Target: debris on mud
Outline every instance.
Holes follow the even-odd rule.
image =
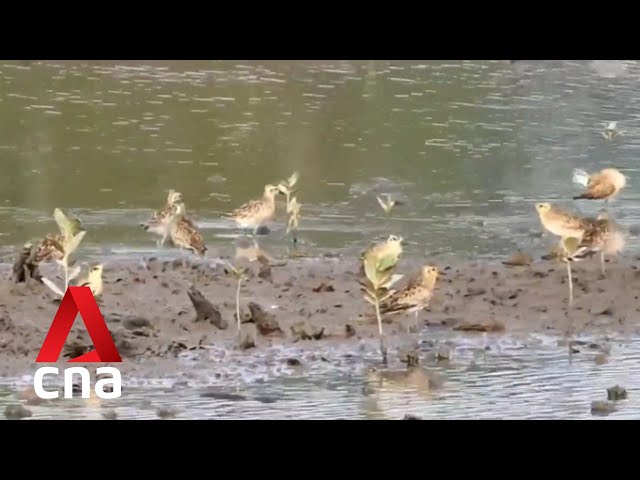
[[[106,420],[116,420],[117,418],[117,414],[115,410],[113,409],[109,409],[101,413],[102,417]]]
[[[470,287],[464,295],[466,297],[470,297],[482,295],[486,293],[486,289],[481,287]]]
[[[501,262],[507,266],[529,266],[534,261],[531,255],[521,252],[517,252],[512,254],[508,260]]]
[[[240,338],[239,345],[240,350],[247,350],[256,347],[255,336],[254,332],[243,331]]]
[[[196,312],[196,317],[193,322],[202,322],[200,321],[208,322],[215,326],[219,329],[223,330],[227,328],[228,324],[222,317],[218,309],[211,304],[194,286],[191,286],[187,292],[190,299]]]
[[[490,318],[479,322],[475,320],[464,320],[459,324],[453,327],[453,330],[458,331],[465,331],[488,332],[499,332],[505,330],[505,325],[500,321],[496,319]]]
[[[591,414],[595,416],[605,416],[617,411],[615,404],[609,401],[602,401],[592,401],[591,406]]]
[[[200,398],[209,398],[218,400],[239,401],[243,401],[248,400],[246,396],[239,394],[233,393],[212,389],[210,389],[200,394]]]
[[[350,324],[346,324],[345,327],[345,336],[346,338],[350,338],[354,336],[356,333],[355,328]]]
[[[20,404],[11,404],[6,406],[4,413],[5,417],[10,420],[16,420],[24,418],[32,417],[32,411]]]
[[[415,351],[408,351],[410,352],[405,352],[401,354],[401,356],[400,361],[403,363],[407,363],[406,364],[408,368],[413,367],[415,367],[419,365],[419,353]]]
[[[325,327],[313,326],[308,324],[307,322],[301,321],[291,326],[291,331],[294,338],[294,342],[301,340],[320,340],[323,336],[325,331]]]
[[[313,292],[317,293],[330,292],[334,292],[335,290],[333,286],[323,282],[318,286],[313,288]]]
[[[177,411],[174,409],[170,407],[160,407],[156,412],[157,416],[161,419],[168,419],[173,418],[177,415]]]
[[[299,359],[295,358],[287,358],[286,361],[287,366],[297,367],[302,365],[302,363]]]
[[[613,386],[607,389],[607,398],[611,401],[615,401],[627,399],[627,390],[622,387],[618,385]]]
[[[279,325],[279,324],[274,315],[264,310],[260,305],[255,302],[249,302],[248,306],[250,313],[249,317],[242,323],[254,323],[258,332],[265,337],[273,334],[283,334],[283,332]]]
[[[403,418],[403,420],[422,420],[422,418],[418,416],[411,414],[405,414]]]

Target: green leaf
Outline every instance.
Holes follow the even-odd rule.
[[[364,267],[366,276],[373,286],[377,285],[377,271],[375,259],[369,258],[365,258],[363,264],[364,262]]]
[[[562,239],[562,247],[568,255],[571,255],[575,253],[578,248],[580,243],[578,239],[574,237],[568,237]]]
[[[398,259],[394,256],[389,256],[391,255],[383,257],[378,261],[377,270],[383,272],[388,270],[392,268],[396,265]]]
[[[78,219],[72,219],[68,217],[63,213],[61,209],[57,208],[54,211],[54,218],[58,226],[61,233],[67,241],[72,238],[82,230],[80,222]]]
[[[69,257],[77,248],[81,242],[87,231],[81,231],[70,239],[64,246],[65,257]]]
[[[287,182],[289,187],[291,187],[295,186],[299,179],[299,174],[296,170],[288,179]]]

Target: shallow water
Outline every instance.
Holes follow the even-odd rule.
[[[538,200],[568,202],[577,189],[570,181],[574,166],[590,170],[614,163],[629,176],[629,187],[614,208],[623,223],[633,227],[640,217],[636,189],[640,104],[636,91],[640,63],[624,61],[522,61],[514,64],[504,61],[315,61],[233,62],[229,61],[143,62],[23,62],[0,63],[0,160],[4,169],[0,181],[0,254],[8,255],[24,242],[56,228],[50,214],[57,205],[81,217],[89,232],[81,249],[94,257],[154,252],[155,242],[137,225],[163,203],[169,187],[182,191],[210,246],[225,248],[237,230],[219,215],[260,194],[264,184],[285,178],[296,169],[301,173],[299,200],[304,204],[300,240],[308,249],[359,249],[372,238],[397,233],[407,238],[407,253],[496,256],[521,248],[540,248],[539,226],[531,205]],[[408,204],[395,208],[390,219],[381,221],[375,194],[394,193]],[[603,122],[617,120],[623,135],[610,142],[602,138]],[[284,219],[281,215],[271,240],[281,245]],[[584,213],[594,213],[600,206],[588,202],[574,205]]]
[[[379,367],[375,341],[360,346],[317,347],[313,344],[263,353],[260,358],[235,352],[237,366],[225,371],[217,367],[215,359],[218,355],[212,352],[208,360],[181,360],[193,366],[184,373],[156,378],[125,378],[122,398],[115,400],[59,400],[49,405],[29,406],[34,418],[102,418],[102,412],[113,409],[120,419],[154,419],[159,408],[170,408],[178,419],[397,419],[409,414],[428,419],[573,419],[604,418],[591,415],[591,401],[607,399],[607,389],[617,384],[627,389],[628,399],[616,402],[617,410],[605,418],[626,419],[640,419],[640,377],[635,368],[640,360],[639,344],[623,338],[599,338],[579,337],[579,352],[569,356],[567,346],[554,337],[535,335],[513,338],[483,334],[455,336],[430,333],[420,349],[423,363],[431,375],[438,375],[444,383],[430,389],[420,374],[407,381],[382,381],[369,372],[370,367]],[[15,401],[15,391],[30,386],[30,378],[24,377],[0,387],[0,409]],[[437,346],[451,344],[450,360],[438,362],[429,356],[434,339]],[[398,352],[392,349],[390,371],[401,372],[406,368],[398,360]],[[594,358],[604,348],[610,351],[608,362],[598,366]],[[293,357],[300,359],[302,366],[289,367],[284,360]],[[202,393],[212,391],[221,398],[201,397]],[[212,378],[212,371],[221,374],[218,380]],[[490,347],[485,356],[481,352],[484,346]]]

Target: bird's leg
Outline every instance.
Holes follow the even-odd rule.
[[[605,258],[604,253],[602,250],[600,253],[600,261],[601,273],[603,277],[605,274]]]
[[[571,308],[573,304],[573,284],[572,280],[571,263],[567,262],[568,281],[569,289],[569,308]]]
[[[168,233],[165,233],[162,238],[162,239],[158,241],[158,246],[159,248],[163,246],[168,236]]]
[[[182,262],[183,269],[184,268],[186,268],[186,255],[184,250],[181,246],[180,249],[180,254]]]

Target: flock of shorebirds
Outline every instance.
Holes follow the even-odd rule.
[[[604,210],[596,217],[583,217],[569,212],[548,203],[536,203],[535,207],[542,225],[545,230],[559,238],[558,258],[567,263],[569,278],[569,306],[573,305],[573,287],[571,275],[571,263],[599,254],[601,273],[605,274],[605,255],[617,255],[625,246],[625,232]],[[417,322],[418,313],[427,308],[433,295],[438,276],[446,274],[433,265],[423,265],[418,275],[409,281],[406,287],[397,291],[392,291],[380,306],[380,314],[414,313]],[[606,168],[591,174],[579,169],[573,170],[573,182],[584,187],[584,191],[572,199],[602,200],[606,205],[617,196],[626,185],[626,177],[616,168]],[[387,240],[372,246],[363,253],[362,260],[373,257],[375,262],[386,258],[395,264],[402,252],[402,238],[392,234]]]
[[[160,210],[154,212],[149,221],[143,224],[144,230],[162,237],[157,243],[158,247],[163,246],[168,239],[181,250],[189,250],[203,257],[207,249],[203,236],[195,223],[186,216],[186,207],[181,193],[174,190],[170,190],[164,207]],[[275,216],[276,206],[275,198],[279,194],[286,194],[285,188],[281,185],[273,185],[269,184],[265,186],[262,198],[251,200],[229,214],[224,215],[234,220],[240,229],[251,229],[254,236],[257,231]]]
[[[544,230],[560,238],[559,257],[567,263],[569,276],[569,305],[573,300],[570,263],[599,254],[602,274],[605,273],[604,255],[614,255],[621,251],[625,242],[623,231],[605,212],[594,218],[575,215],[548,203],[537,203],[535,207]],[[188,218],[182,193],[170,189],[165,206],[152,214],[150,219],[142,225],[146,231],[158,236],[157,247],[165,245],[169,241],[182,252],[186,250],[203,257],[207,249],[203,236],[196,224]],[[444,273],[432,265],[424,265],[417,276],[409,280],[404,288],[389,291],[379,306],[381,314],[414,313],[417,322],[419,312],[427,308],[433,295],[438,277]],[[267,184],[264,188],[262,197],[250,201],[225,216],[235,221],[239,228],[252,230],[251,236],[255,236],[259,229],[274,218],[276,210],[276,196],[286,194],[289,210],[289,191],[284,184]],[[576,169],[573,173],[573,181],[586,189],[573,199],[604,200],[606,205],[617,196],[626,185],[625,176],[616,168],[607,168],[592,174]],[[403,252],[402,237],[391,235],[385,241],[371,246],[362,253],[361,261],[374,258],[376,262],[389,258],[394,266]],[[45,236],[35,252],[35,261],[59,260],[64,257],[64,240],[59,233]],[[102,273],[102,264],[90,268],[87,281],[95,284]],[[71,233],[80,229],[78,220],[70,220]],[[299,211],[299,204],[294,200],[295,206]]]

